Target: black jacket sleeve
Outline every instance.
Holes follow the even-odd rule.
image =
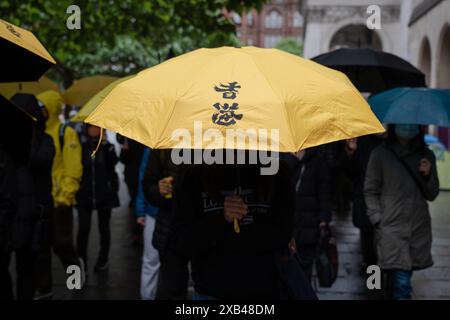
[[[116,165],[118,162],[118,158],[115,151],[114,147],[111,143],[106,146],[106,157],[108,165],[108,174],[110,178],[112,188],[114,192],[118,192],[119,190],[119,179],[117,173],[115,169]]]
[[[159,192],[158,182],[163,178],[163,166],[160,159],[160,150],[153,150],[150,157],[142,182],[142,184],[144,195],[148,202],[154,206],[161,208],[162,207],[169,207],[172,203],[172,199],[165,199]]]
[[[51,171],[52,166],[55,153],[55,147],[52,138],[48,135],[44,133],[35,137],[34,143],[32,145],[31,156],[30,167],[39,171]]]

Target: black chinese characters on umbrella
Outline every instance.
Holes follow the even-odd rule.
[[[222,103],[218,102],[213,105],[217,110],[212,116],[213,123],[224,126],[228,126],[236,124],[236,120],[241,120],[244,116],[241,114],[237,114],[236,112],[239,108],[239,104],[235,102],[231,104],[227,103]],[[228,85],[221,84],[214,87],[215,91],[221,92],[224,99],[230,99],[234,100],[237,96],[238,90],[242,87],[236,82],[229,82]]]

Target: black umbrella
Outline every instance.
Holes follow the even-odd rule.
[[[314,61],[320,64],[345,73],[360,92],[365,92],[376,93],[397,87],[425,87],[425,75],[411,64],[397,56],[392,54],[367,48],[359,48],[355,49],[343,48],[327,53],[318,56],[312,59]]]
[[[55,61],[35,36],[29,31],[18,27],[0,19],[0,49],[1,53],[0,66],[0,82],[16,82],[37,81],[55,62]]]
[[[24,165],[28,162],[34,129],[36,121],[28,114],[0,94],[0,145],[13,159],[17,167],[20,167]]]

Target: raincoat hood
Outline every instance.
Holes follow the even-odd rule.
[[[51,128],[60,123],[59,116],[62,110],[62,107],[64,102],[62,97],[59,92],[53,91],[45,91],[37,96],[37,98],[46,108],[49,114],[49,118],[47,124],[47,128]]]

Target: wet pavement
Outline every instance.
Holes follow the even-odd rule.
[[[54,289],[54,299],[84,299],[88,300],[97,299],[139,299],[139,287],[141,256],[142,248],[136,243],[133,235],[134,221],[128,211],[128,197],[126,191],[126,186],[122,184],[120,193],[122,206],[113,210],[111,221],[112,234],[110,264],[109,271],[97,275],[93,270],[98,250],[98,237],[96,215],[93,215],[89,249],[89,265],[88,276],[85,288],[81,290],[68,290],[66,286],[66,275],[61,264],[55,255],[53,259]],[[450,192],[442,192],[437,200],[430,204],[432,215],[434,240],[432,249],[435,263],[433,267],[426,270],[415,272],[413,278],[413,299],[450,299]],[[340,264],[338,278],[331,288],[318,288],[319,299],[371,299],[375,295],[365,288],[365,281],[361,276],[360,270],[361,256],[359,248],[359,230],[353,227],[350,214],[342,217],[335,217],[333,224],[333,229],[337,239]]]
[[[430,209],[432,218],[433,236],[433,243],[432,250],[434,262],[434,266],[425,270],[414,272],[412,281],[413,287],[413,299],[450,299],[450,192],[441,192],[439,196],[434,202],[430,203]],[[358,229],[354,228],[351,219],[351,214],[344,217],[335,217],[333,225],[333,229],[336,236],[339,255],[339,267],[338,278],[331,288],[318,288],[319,299],[371,299],[376,297],[376,293],[367,291],[365,283],[361,276],[360,266],[362,258],[359,247],[359,233]]]

